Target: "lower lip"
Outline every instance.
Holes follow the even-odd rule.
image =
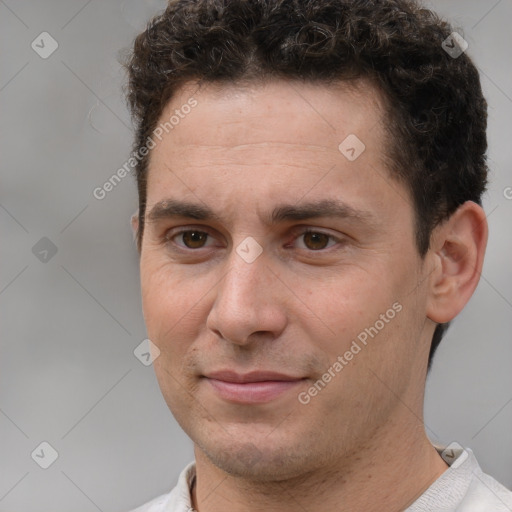
[[[240,383],[228,382],[210,378],[206,378],[221,398],[233,402],[250,404],[253,403],[264,403],[275,399],[284,393],[294,388],[305,379],[290,381],[269,381]]]

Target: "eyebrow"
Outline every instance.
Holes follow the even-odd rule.
[[[287,221],[297,221],[324,217],[348,219],[371,225],[377,225],[377,216],[370,211],[357,209],[339,200],[329,199],[325,199],[316,201],[296,204],[281,204],[276,206],[270,215],[262,220],[268,225],[273,225]],[[155,204],[147,215],[148,223],[156,223],[160,221],[178,217],[189,218],[204,221],[215,221],[222,223],[222,216],[216,213],[209,207],[202,204],[172,199],[166,199]]]

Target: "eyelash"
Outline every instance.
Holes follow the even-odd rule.
[[[189,227],[181,229],[176,232],[171,234],[172,229],[164,235],[165,245],[172,245],[176,247],[178,251],[187,252],[187,253],[200,251],[201,249],[205,249],[205,247],[195,249],[181,246],[175,243],[173,239],[187,232],[197,232],[201,234],[205,234],[213,239],[209,232]],[[335,236],[316,229],[309,228],[305,228],[296,235],[294,239],[295,240],[307,234],[319,234],[327,236],[330,240],[334,240],[335,242],[342,243],[342,239]],[[300,249],[313,253],[321,253],[329,251],[333,246],[331,248],[327,247],[323,249],[314,250],[310,249]]]

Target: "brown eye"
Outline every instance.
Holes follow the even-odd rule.
[[[334,248],[334,246],[342,246],[344,241],[343,237],[339,237],[314,229],[309,228],[301,231],[295,238],[296,247],[304,251],[313,252],[327,252],[330,248]]]
[[[193,249],[202,248],[208,236],[208,234],[204,232],[198,231],[190,230],[188,231],[184,231],[180,234],[184,243],[187,248]]]
[[[331,237],[323,233],[310,231],[311,232],[306,232],[302,235],[305,243],[308,249],[315,250],[320,250],[326,248],[327,245]]]

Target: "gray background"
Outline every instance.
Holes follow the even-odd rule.
[[[162,399],[151,366],[144,366],[132,353],[146,336],[141,310],[137,256],[128,221],[137,206],[134,180],[128,176],[100,202],[91,195],[129,158],[132,129],[120,90],[124,78],[118,60],[118,51],[129,46],[148,18],[164,7],[164,1],[104,1],[94,0],[52,1],[0,0],[0,24],[2,52],[0,83],[1,118],[0,261],[1,358],[0,363],[0,512],[78,512],[127,510],[173,487],[180,470],[193,458],[192,443],[179,428]],[[481,71],[484,90],[488,99],[491,184],[484,203],[491,231],[483,274],[476,293],[444,338],[429,378],[426,401],[426,423],[431,440],[442,444],[456,441],[473,449],[483,468],[508,487],[512,487],[512,317],[511,228],[512,200],[505,199],[504,190],[512,185],[510,138],[510,121],[512,112],[511,37],[512,1],[437,1],[426,4],[452,19],[469,44],[469,52]],[[58,450],[58,459],[45,471],[30,456],[43,440]],[[52,55],[43,60],[30,46],[46,30],[60,45]],[[32,251],[37,242],[40,259],[49,246],[45,236],[58,248],[41,262]]]

